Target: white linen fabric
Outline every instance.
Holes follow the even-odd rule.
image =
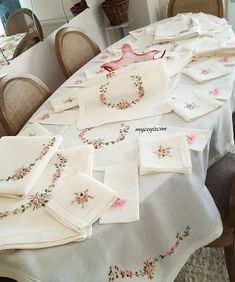
[[[77,231],[79,231],[92,225],[96,220],[100,218],[105,211],[114,203],[117,198],[118,194],[107,186],[91,177],[88,175],[79,172],[65,185],[57,190],[50,202],[46,206],[46,211],[52,215],[60,222],[71,229]]]
[[[167,126],[162,125],[160,126],[152,126],[148,128],[140,135],[139,139],[144,138],[153,139],[157,138],[176,134],[185,135],[189,149],[200,152],[202,152],[205,148],[211,136],[211,132],[207,130],[203,130],[192,128],[185,128],[181,127]]]
[[[198,91],[196,90],[191,93],[190,92],[186,93],[182,93],[182,95],[178,95],[172,100],[173,110],[173,111],[187,121],[189,121],[202,116],[214,110],[223,105],[223,102],[218,101],[213,98],[205,96]]]
[[[224,101],[230,99],[233,90],[233,86],[228,86],[230,85],[225,86],[221,85],[218,83],[219,84],[203,85],[205,84],[200,85],[196,85],[194,86],[190,85],[186,85],[180,84],[175,88],[172,94],[172,98],[179,97],[183,94],[181,93],[190,93],[190,95],[195,91],[201,92],[200,93],[200,94],[205,96],[206,97],[213,98],[215,99]]]
[[[59,112],[67,110],[78,106],[79,105],[79,101],[78,96],[76,89],[67,89],[63,91],[63,95],[59,97],[50,99],[50,102],[55,112]]]
[[[82,232],[75,232],[70,230],[61,224],[45,211],[45,206],[51,199],[53,195],[61,185],[63,186],[79,171],[90,174],[92,170],[93,156],[93,148],[90,146],[83,146],[72,149],[68,149],[58,150],[47,166],[44,172],[38,180],[29,196],[22,200],[10,199],[0,197],[0,227],[1,231],[0,236],[0,250],[13,249],[29,249],[50,247],[68,243],[68,242],[84,240],[87,236],[91,236],[91,230],[84,229]]]
[[[190,154],[185,135],[170,135],[172,136],[149,138],[148,136],[144,136],[139,139],[139,143],[140,159],[139,161],[140,165],[140,175],[143,175],[162,172],[190,173],[191,173],[192,169],[192,165],[191,161]]]
[[[42,110],[41,112],[37,112],[30,118],[29,122],[36,122],[44,124],[64,125],[70,125],[76,122],[77,120],[78,115],[78,111],[74,110],[69,110],[57,113],[56,113],[52,110]]]
[[[230,55],[225,55],[216,59],[217,62],[221,63],[226,66],[234,66],[235,64],[235,57],[234,55],[228,56]]]
[[[194,63],[196,64],[188,65],[183,71],[184,75],[185,74],[199,83],[203,83],[203,82],[217,78],[225,75],[231,72],[231,69],[225,67],[218,63],[214,61],[205,61],[207,62]]]
[[[37,123],[32,123],[34,124],[31,124],[22,130],[16,135],[21,136],[51,136],[53,135],[52,132],[51,132],[44,127]]]
[[[187,64],[188,65],[192,60],[192,53],[190,52],[166,52],[163,59],[165,62],[166,69],[168,74],[170,77],[176,75],[176,74],[181,72]]]
[[[198,19],[180,14],[170,20],[170,22],[162,24],[156,24],[154,37],[155,35],[155,42],[166,42],[179,40],[198,36],[200,32],[200,25]]]
[[[0,165],[1,169],[0,174],[0,196],[19,198],[26,196],[30,192],[34,185],[41,175],[50,160],[63,140],[62,136],[46,137],[38,137],[8,136],[0,138]]]
[[[118,198],[104,214],[99,221],[100,224],[128,222],[139,220],[139,195],[138,176],[137,163],[123,163],[123,164],[112,166],[107,167],[105,171],[104,184],[112,188],[118,192]]]
[[[129,44],[132,48],[134,50],[138,49],[137,48],[137,47],[134,42],[128,39],[125,39],[121,40],[111,46],[106,49],[107,51],[108,52],[116,56],[121,56],[121,50],[120,50],[123,45],[125,44]]]
[[[116,71],[116,76],[110,79],[107,83],[85,89],[80,91],[79,100],[79,114],[78,123],[79,129],[83,129],[117,121],[137,119],[160,114],[171,112],[171,107],[168,102],[169,92],[169,81],[165,71],[163,62],[159,61],[157,62],[147,62],[139,64],[134,64],[124,68],[124,74],[122,74],[122,69]],[[112,104],[116,106],[108,106],[108,103]],[[133,82],[133,79],[138,81]],[[103,93],[106,95],[102,97]],[[138,101],[134,102],[136,98]],[[124,107],[128,104],[127,108]]]

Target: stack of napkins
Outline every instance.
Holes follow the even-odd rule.
[[[117,191],[119,195],[117,199],[99,220],[100,224],[109,223],[131,222],[134,221],[139,220],[139,202],[138,179],[138,172],[136,163],[123,163],[125,164],[116,165],[107,167],[105,171],[104,184],[113,188]]]
[[[193,79],[199,83],[201,83],[220,77],[224,76],[230,73],[231,69],[226,67],[215,61],[211,60],[210,61],[206,61],[192,64],[193,65],[188,65],[183,71],[183,73]]]
[[[164,172],[187,173],[191,173],[192,167],[191,159],[190,154],[185,135],[172,135],[172,136],[149,138],[146,136],[140,137],[139,142],[139,153],[140,171],[140,175],[144,175],[148,174]]]
[[[180,40],[198,36],[200,33],[200,27],[199,20],[192,16],[190,17],[180,14],[175,17],[169,22],[160,24],[160,23],[156,25],[155,30],[155,42],[166,42]]]
[[[19,198],[24,197],[29,194],[35,184],[42,174],[45,168],[52,157],[63,140],[61,136],[50,137],[35,137],[12,136],[10,137],[2,137],[0,140],[0,168],[1,166],[0,175],[0,196],[3,196],[15,198]]]
[[[182,93],[181,95],[177,95],[172,101],[173,111],[187,121],[190,121],[194,119],[202,116],[212,111],[213,111],[223,105],[223,102],[221,102],[210,97],[207,97],[196,90],[191,93],[190,92],[186,93]]]

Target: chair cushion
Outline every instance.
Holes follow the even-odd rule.
[[[231,187],[233,179],[235,176],[235,154],[227,153],[226,155],[214,164],[208,169],[205,184],[211,194],[220,213],[222,221],[226,222],[229,210],[229,200]]]

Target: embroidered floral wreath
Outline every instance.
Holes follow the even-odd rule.
[[[111,108],[115,108],[119,110],[124,110],[131,107],[137,103],[143,98],[145,93],[142,80],[140,75],[134,75],[130,76],[133,81],[134,79],[134,85],[138,90],[137,98],[134,98],[136,99],[130,101],[123,99],[117,103],[112,103],[108,101],[107,97],[108,87],[110,83],[110,81],[108,81],[100,86],[100,100],[102,104]],[[106,75],[107,79],[111,79],[114,75],[115,77],[115,72],[111,72],[107,76]]]

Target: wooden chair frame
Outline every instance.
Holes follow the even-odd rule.
[[[32,75],[26,74],[10,74],[0,79],[0,121],[5,131],[8,135],[16,135],[25,124],[23,121],[22,126],[22,127],[18,129],[14,126],[14,124],[9,121],[7,115],[7,108],[4,101],[5,89],[8,83],[13,81],[14,80],[23,80],[30,81],[31,85],[35,84],[35,86],[40,88],[45,94],[45,99],[44,99],[39,103],[33,107],[32,106],[33,110],[31,113],[32,114],[40,107],[51,94],[50,90],[48,88],[41,80],[36,77]],[[16,100],[17,98],[18,93],[14,93],[16,94]]]
[[[12,33],[10,26],[10,24],[13,20],[14,22],[14,17],[19,14],[25,14],[31,17],[33,22],[34,20],[35,22],[36,28],[35,32],[39,35],[36,37],[39,37],[42,42],[44,37],[43,35],[43,31],[40,23],[36,15],[29,9],[25,8],[15,10],[12,14],[11,13],[7,20],[6,27],[6,35],[8,36],[16,34],[17,32]],[[17,23],[14,24],[17,25]],[[28,30],[24,31],[27,32],[27,31]]]
[[[224,11],[224,5],[223,0],[217,0],[218,6],[218,14],[216,16],[223,18],[225,16]],[[174,7],[176,0],[170,0],[168,6],[168,17],[172,17],[176,15],[174,13],[173,10],[174,12]],[[194,0],[184,0],[187,1],[189,3]],[[196,12],[194,11],[187,11],[190,12]]]
[[[66,27],[61,29],[57,32],[55,39],[55,48],[58,61],[66,78],[68,78],[74,73],[71,69],[69,65],[66,61],[66,59],[64,55],[63,54],[63,41],[67,34],[75,33],[79,35],[88,42],[93,51],[95,55],[99,54],[101,52],[99,47],[96,42],[95,42],[89,37],[85,34],[77,29],[77,28],[70,27]],[[84,65],[78,65],[78,69]]]
[[[22,39],[16,48],[13,54],[13,59],[15,58],[38,42],[40,41],[40,37],[39,39],[38,34],[35,30],[34,32],[27,33]]]

